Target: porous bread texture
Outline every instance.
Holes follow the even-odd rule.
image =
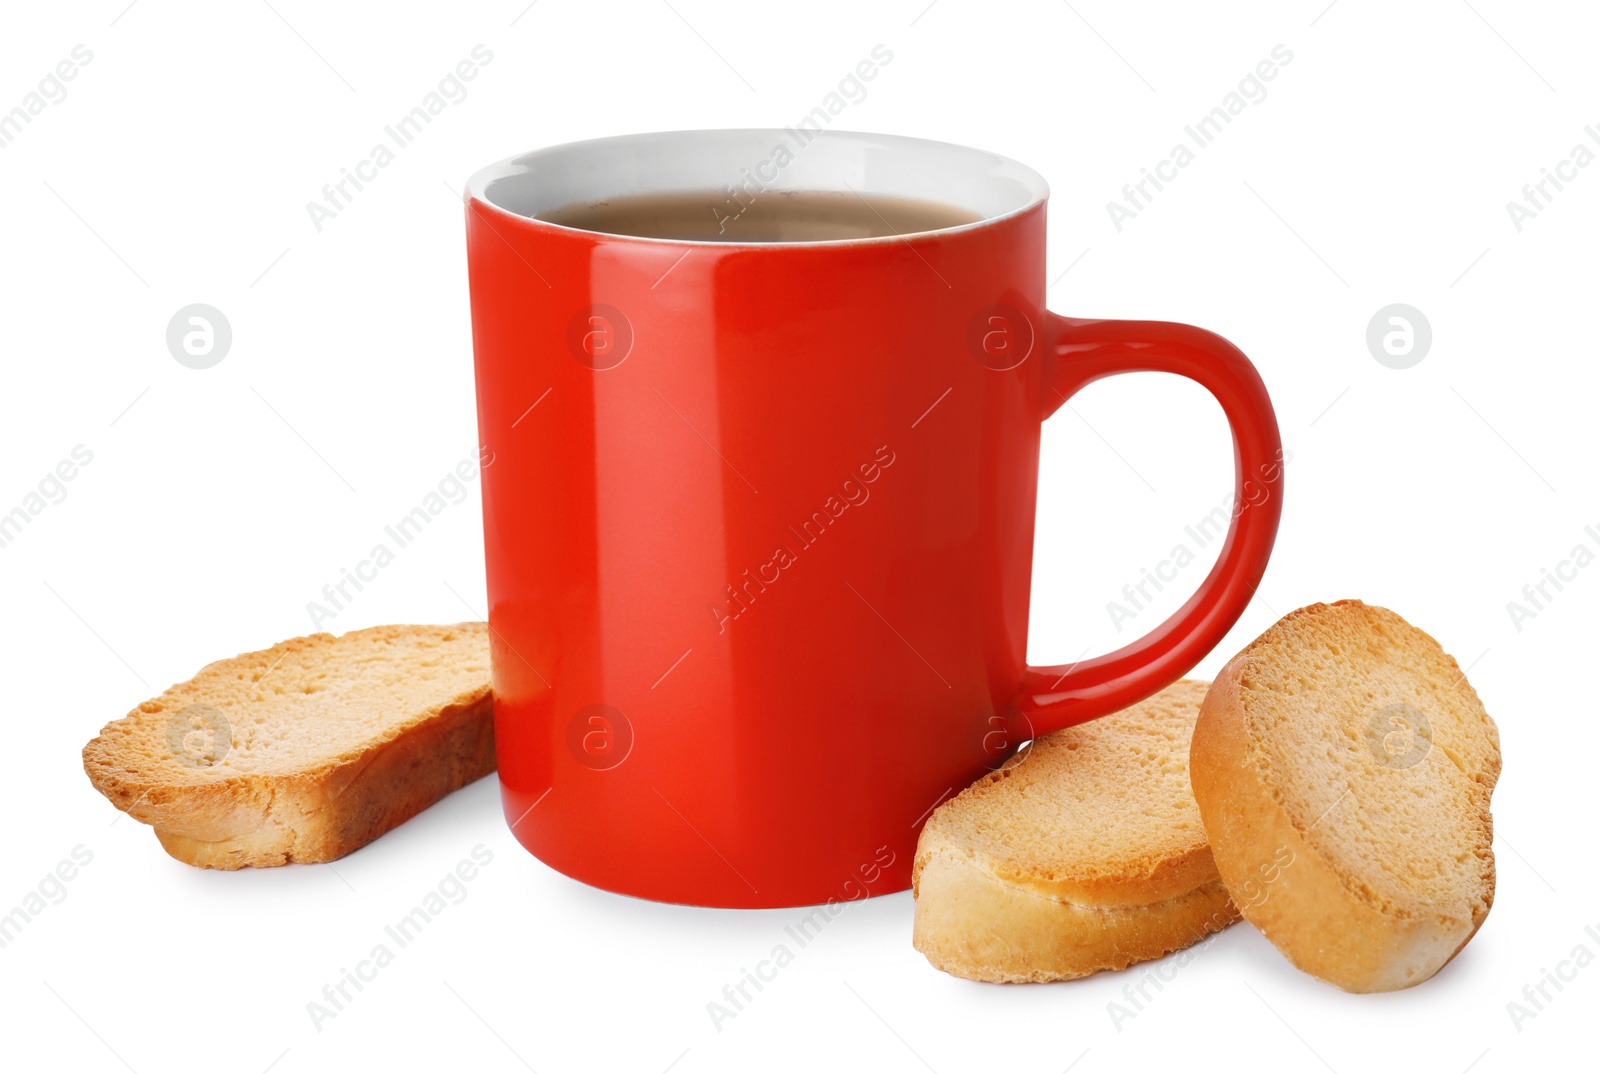
[[[914,944],[938,969],[972,979],[1002,982],[1064,980],[1151,959],[1198,941],[1239,919],[1214,866],[1190,788],[1187,768],[1188,742],[1207,683],[1183,680],[1126,710],[1037,739],[1025,751],[936,809],[921,833],[913,869]]]
[[[1038,893],[1023,885],[1000,880],[971,859],[956,853],[941,852],[931,855],[920,875],[914,913],[914,945],[936,968],[966,979],[998,983],[1037,983],[1081,978],[1106,969],[1117,970],[1188,947],[1240,919],[1221,880],[1214,880],[1194,890],[1160,902],[1122,907],[1086,906]]]
[[[83,764],[92,784],[118,808],[154,828],[163,847],[175,858],[197,866],[225,869],[333,860],[361,847],[452,791],[495,770],[487,627],[479,622],[448,626],[380,626],[337,636],[321,633],[207,665],[196,675],[106,726],[83,750]]]
[[[1495,880],[1490,799],[1502,765],[1497,728],[1456,662],[1430,637],[1389,610],[1349,600],[1301,608],[1283,618],[1224,667],[1205,699],[1190,753],[1193,786],[1222,880],[1235,892],[1244,915],[1300,969],[1351,992],[1388,991],[1423,982],[1454,957],[1482,924],[1492,904]]]

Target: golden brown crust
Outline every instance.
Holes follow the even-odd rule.
[[[962,977],[994,982],[1029,982],[1072,979],[1158,957],[1196,942],[1239,919],[1212,860],[1187,774],[1188,744],[1208,683],[1184,680],[1121,712],[1046,736],[936,810],[921,833],[913,866],[914,945],[936,967]]]
[[[967,979],[1003,983],[1041,982],[1073,979],[1159,957],[1195,943],[1239,919],[1223,884],[1215,879],[1194,890],[1157,903],[1119,907],[1082,905],[1003,880],[957,849],[943,848],[921,857],[914,914],[913,945],[938,969]]]
[[[268,799],[264,809],[254,797],[230,815],[243,834],[197,838],[198,826],[181,821],[172,827],[155,827],[155,834],[171,856],[195,866],[224,869],[333,861],[355,851],[456,790],[495,771],[492,697],[486,696],[475,703],[446,710],[356,760],[327,771],[321,778],[273,777],[264,788]]]
[[[175,858],[202,867],[226,869],[333,860],[358,848],[495,767],[487,636],[483,623],[442,627],[384,626],[342,635],[316,634],[215,663],[107,726],[83,751],[84,767],[93,785],[120,809],[154,828],[162,846]],[[186,755],[170,738],[187,713],[198,710],[219,716],[229,747],[210,753],[207,737],[196,756]]]
[[[1183,679],[1125,710],[1040,738],[1001,768],[982,777],[933,813],[921,834],[914,878],[930,848],[958,846],[999,880],[1084,907],[1119,907],[1160,902],[1182,896],[1217,878],[1201,819],[1192,798],[1187,772],[1189,737],[1209,683]]]
[[[1446,964],[1481,926],[1494,896],[1488,795],[1499,773],[1498,735],[1468,686],[1464,735],[1482,734],[1483,742],[1445,744],[1436,725],[1434,744],[1459,755],[1437,762],[1449,776],[1475,751],[1482,757],[1482,771],[1467,772],[1465,795],[1483,800],[1464,803],[1467,823],[1459,847],[1406,844],[1402,854],[1453,861],[1465,854],[1474,864],[1463,873],[1466,897],[1445,898],[1404,875],[1377,874],[1345,849],[1350,843],[1403,837],[1384,828],[1394,818],[1382,806],[1387,797],[1415,793],[1415,780],[1429,778],[1420,767],[1408,783],[1380,764],[1378,780],[1340,771],[1341,792],[1327,771],[1313,771],[1261,741],[1286,719],[1301,719],[1330,741],[1338,737],[1313,721],[1327,721],[1348,695],[1365,704],[1395,678],[1384,671],[1365,681],[1349,672],[1320,681],[1308,654],[1316,634],[1334,623],[1337,647],[1362,646],[1359,659],[1427,665],[1454,691],[1463,690],[1464,678],[1435,641],[1386,610],[1344,600],[1335,605],[1315,605],[1289,614],[1222,669],[1204,702],[1191,747],[1190,776],[1220,876],[1233,893],[1243,915],[1300,969],[1351,992],[1387,991],[1417,984]],[[1300,691],[1287,703],[1279,696],[1260,700],[1268,679],[1287,662],[1304,659],[1307,669],[1288,668]],[[1328,801],[1315,811],[1306,803],[1312,787]],[[1265,705],[1275,724],[1262,717],[1252,723],[1252,704]]]

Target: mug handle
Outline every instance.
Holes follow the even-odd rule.
[[[1174,683],[1221,641],[1252,599],[1266,567],[1281,517],[1283,462],[1279,430],[1268,394],[1256,369],[1241,351],[1218,335],[1196,327],[1172,322],[1072,319],[1045,312],[1046,418],[1085,386],[1101,378],[1120,373],[1151,371],[1184,375],[1207,389],[1220,402],[1230,426],[1234,445],[1236,491],[1231,522],[1216,563],[1197,590],[1178,611],[1143,637],[1114,652],[1068,665],[1025,668],[1012,712],[1021,720],[1012,741],[1039,736],[1125,708]]]

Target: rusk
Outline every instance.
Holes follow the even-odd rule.
[[[121,810],[152,827],[171,856],[190,864],[218,869],[329,861],[350,853],[495,767],[487,628],[479,622],[448,626],[381,626],[334,636],[322,632],[214,663],[104,728],[83,750],[84,768],[94,786]]]
[[[1193,786],[1221,877],[1235,895],[1243,915],[1300,969],[1354,993],[1406,988],[1430,977],[1459,952],[1482,924],[1492,904],[1495,879],[1490,798],[1502,765],[1497,729],[1455,661],[1430,637],[1390,611],[1353,600],[1298,609],[1278,622],[1225,666],[1205,699],[1190,753]]]
[[[913,873],[915,901],[913,945],[935,966],[956,975],[983,981],[1028,982],[1070,979],[1125,966],[1188,946],[1239,919],[1212,861],[1187,774],[1188,742],[1207,684],[1184,680],[1126,710],[1046,736],[936,810],[921,833]]]

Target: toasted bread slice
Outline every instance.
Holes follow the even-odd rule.
[[[214,663],[108,726],[83,749],[84,767],[93,785],[121,810],[152,827],[171,856],[193,865],[221,869],[328,861],[352,852],[456,789],[495,770],[488,635],[482,622],[448,626],[381,626],[334,636],[322,632]]]
[[[1126,710],[1035,740],[1025,751],[936,809],[921,833],[913,869],[914,945],[934,966],[958,976],[994,982],[1031,982],[1070,979],[1151,959],[1191,944],[1239,919],[1212,861],[1187,774],[1188,743],[1207,684],[1185,680]]]
[[[1386,991],[1418,984],[1446,964],[1480,927],[1492,904],[1495,879],[1490,798],[1502,765],[1497,728],[1455,661],[1430,637],[1390,611],[1352,600],[1301,608],[1278,622],[1225,666],[1205,699],[1190,753],[1193,786],[1219,870],[1247,918],[1300,969],[1352,992]]]

